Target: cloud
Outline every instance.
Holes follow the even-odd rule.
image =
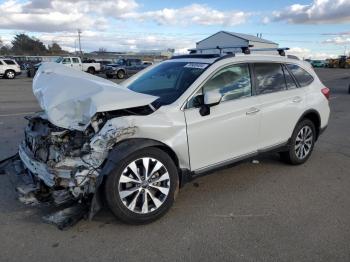
[[[275,22],[282,21],[286,21],[293,24],[331,24],[350,23],[350,0],[314,0],[311,4],[306,5],[298,4],[294,4],[288,7],[283,10],[273,12],[272,17],[269,21]]]
[[[326,53],[322,52],[314,52],[309,49],[305,48],[297,47],[292,47],[287,53],[291,55],[294,55],[302,59],[324,59],[337,57],[337,55],[335,54]]]
[[[321,43],[328,44],[343,45],[347,45],[350,44],[350,35],[348,36],[340,36],[329,39],[326,40]]]
[[[160,10],[144,12],[135,12],[127,13],[122,17],[130,19],[135,19],[141,21],[153,21],[160,25],[183,25],[183,26],[191,24],[204,25],[206,26],[211,25],[216,25],[231,26],[240,24],[245,23],[252,14],[239,11],[220,11],[212,8],[206,5],[200,4],[193,4],[181,8],[175,9],[165,8]]]
[[[84,29],[94,28],[97,30],[105,30],[108,26],[108,21],[105,17],[118,17],[137,8],[138,4],[133,0],[108,0],[103,2],[95,0],[33,0],[25,2],[21,2],[16,0],[8,0],[0,5],[0,29],[25,30],[35,32],[52,32],[75,31],[79,28]]]

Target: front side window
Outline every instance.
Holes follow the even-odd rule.
[[[205,93],[213,90],[217,90],[221,93],[222,97],[222,101],[232,100],[244,97],[251,96],[252,94],[251,82],[249,70],[249,66],[246,64],[239,65],[235,65],[229,66],[217,72],[211,79],[206,82],[202,88],[202,92]]]
[[[308,85],[312,83],[314,79],[313,78],[309,73],[297,65],[293,64],[287,64],[287,66],[288,68],[295,77],[301,87],[307,86]]]
[[[73,63],[79,63],[79,59],[77,58],[72,58]]]
[[[8,65],[15,65],[15,62],[12,60],[4,60],[4,62]]]
[[[0,65],[3,65],[3,63],[4,62],[0,61]]]
[[[159,106],[171,104],[179,98],[188,88],[204,71],[209,64],[203,63],[179,62],[164,62],[141,75],[133,81],[126,84],[126,88],[136,92],[157,96],[160,97],[155,101],[155,106]]]
[[[277,63],[258,63],[254,65],[255,70],[257,94],[264,94],[276,92],[281,91],[286,89],[286,84],[283,71],[281,65]]]

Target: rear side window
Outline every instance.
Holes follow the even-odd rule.
[[[286,89],[286,84],[284,74],[281,65],[276,63],[256,63],[254,65],[256,80],[256,85],[257,91],[256,89],[257,94],[264,94],[276,92],[281,91]]]
[[[308,85],[312,83],[314,79],[313,78],[310,74],[303,69],[297,65],[291,64],[287,64],[287,66],[288,68],[295,77],[301,87],[307,86]]]
[[[15,65],[16,63],[14,61],[10,60],[2,60],[8,65]]]
[[[285,78],[287,89],[292,89],[297,88],[297,86],[293,78],[285,67],[283,67],[283,71],[284,71]]]
[[[0,61],[0,65],[3,65],[3,63],[4,62]]]

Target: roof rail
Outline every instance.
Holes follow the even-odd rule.
[[[239,49],[243,52],[241,53],[250,54],[250,47],[253,47],[253,45],[237,45],[235,46],[217,46],[214,48],[201,48],[189,49],[187,50],[191,53],[197,53],[197,51],[215,50],[219,50],[221,56],[224,53],[235,53],[231,51],[223,52],[223,50],[228,49]]]
[[[205,59],[218,58],[221,56],[218,54],[201,54],[191,53],[193,54],[183,55],[174,56],[170,58],[171,60],[174,59],[191,58],[200,58]]]

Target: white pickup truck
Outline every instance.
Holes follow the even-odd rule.
[[[101,67],[100,63],[83,63],[80,57],[59,57],[55,62],[66,66],[72,68],[92,74],[93,74],[97,73],[101,71]],[[42,63],[39,63],[32,66],[27,69],[27,76],[30,77],[34,77],[35,74],[39,67]]]
[[[84,63],[82,62],[80,57],[61,57],[56,60],[56,63],[59,63],[72,68],[86,72],[93,74],[94,74],[100,71],[101,70],[101,66],[100,63]]]

